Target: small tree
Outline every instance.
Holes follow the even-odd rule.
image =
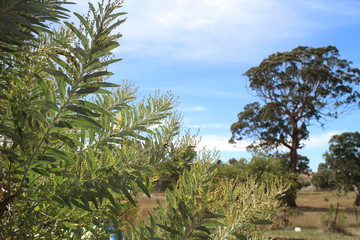
[[[290,172],[295,173],[298,162],[298,150],[304,146],[303,141],[309,138],[308,126],[314,121],[323,124],[326,117],[338,117],[346,108],[350,104],[355,102],[358,93],[353,91],[353,85],[359,83],[359,74],[360,70],[351,68],[351,62],[340,58],[336,47],[329,46],[321,48],[298,47],[289,52],[277,53],[270,56],[262,61],[259,66],[251,68],[244,74],[249,78],[251,90],[262,100],[263,104],[256,102],[246,105],[243,111],[238,114],[238,121],[231,125],[232,137],[230,141],[241,140],[245,137],[249,137],[255,140],[247,149],[252,150],[262,149],[271,150],[282,147],[288,149],[290,156]]]
[[[335,180],[338,186],[348,188],[354,187],[356,194],[356,198],[353,204],[359,206],[360,204],[360,132],[346,132],[339,135],[336,135],[331,138],[329,142],[329,147],[328,151],[324,154],[326,161],[330,169],[334,172]]]
[[[245,160],[247,159],[242,158],[239,160],[232,159],[236,161],[234,163],[224,164],[218,167],[219,171],[217,175],[218,178],[236,179],[237,181],[244,182],[249,178],[253,178],[260,182],[264,181],[268,181],[277,177],[281,176],[281,181],[289,186],[285,194],[281,199],[287,206],[292,207],[296,207],[296,192],[299,185],[297,181],[296,175],[288,172],[286,166],[284,166],[283,159],[279,156],[283,155],[273,155],[260,152],[252,157],[250,161]]]
[[[296,173],[303,173],[309,170],[309,159],[305,156],[298,154],[298,160],[296,168]],[[288,170],[290,167],[291,162],[290,155],[289,153],[282,154],[278,153],[275,153],[274,156],[280,159],[281,162],[284,167],[284,169]]]
[[[317,188],[334,188],[335,186],[334,172],[331,169],[330,170],[328,165],[324,163],[320,163],[318,167],[317,173],[314,174],[311,179],[311,183]]]
[[[194,161],[190,170],[186,170],[181,174],[177,184],[172,191],[167,190],[166,194],[167,206],[162,206],[159,202],[156,212],[157,214],[141,224],[139,229],[131,233],[130,239],[160,239],[164,240],[171,239],[177,240],[186,239],[251,239],[262,239],[264,236],[264,228],[258,225],[270,224],[273,217],[282,210],[280,203],[277,198],[286,190],[286,186],[277,178],[270,180],[259,181],[254,178],[249,178],[242,182],[232,179],[221,179],[219,182],[216,178],[217,170],[217,166],[211,162],[217,157],[208,152],[201,152],[195,161]]]

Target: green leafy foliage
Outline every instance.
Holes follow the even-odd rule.
[[[2,191],[0,201],[0,217],[1,225],[0,238],[5,239],[71,238],[75,237],[80,239],[84,234],[90,234],[95,239],[109,235],[108,230],[110,226],[114,228],[113,233],[120,235],[129,221],[118,216],[130,216],[136,204],[136,196],[142,192],[149,196],[149,178],[153,174],[152,167],[164,161],[167,149],[158,149],[157,140],[165,137],[171,143],[178,133],[180,121],[178,116],[173,114],[172,110],[177,104],[171,94],[163,94],[157,93],[141,101],[137,100],[136,89],[129,83],[125,82],[119,85],[103,81],[112,74],[106,68],[119,59],[111,59],[111,51],[118,46],[117,39],[121,36],[111,32],[124,21],[116,19],[124,13],[115,13],[121,6],[122,1],[114,1],[107,4],[101,3],[98,10],[90,4],[91,14],[85,18],[76,14],[81,23],[80,28],[69,22],[50,33],[41,28],[34,37],[21,39],[26,44],[13,46],[19,49],[11,55],[12,62],[1,61],[1,104],[0,109],[1,165],[0,182]],[[50,5],[37,3],[38,7],[45,11]],[[2,44],[10,44],[2,39]]]
[[[2,52],[0,58],[1,64],[11,64],[11,54],[20,49],[22,45],[29,45],[33,43],[24,40],[36,40],[35,36],[40,34],[42,32],[49,32],[48,22],[59,22],[60,20],[68,17],[68,10],[62,7],[65,2],[53,0],[0,0],[0,48]],[[69,4],[70,2],[65,3]]]
[[[0,239],[106,239],[115,234],[117,238],[144,239],[146,235],[152,239],[222,239],[241,238],[257,234],[256,225],[266,223],[272,216],[279,209],[276,197],[286,189],[278,182],[260,184],[253,180],[243,184],[226,180],[222,185],[214,181],[214,167],[210,162],[213,156],[208,155],[194,162],[196,140],[188,134],[180,137],[180,117],[173,112],[177,102],[170,93],[157,93],[140,99],[136,89],[131,83],[124,81],[120,85],[105,81],[113,74],[108,70],[110,65],[120,60],[112,58],[112,52],[117,46],[120,35],[112,31],[124,22],[123,13],[118,11],[122,4],[121,0],[103,1],[96,6],[89,4],[90,11],[87,17],[76,14],[81,26],[68,22],[58,25],[50,32],[43,21],[58,21],[66,15],[67,10],[61,7],[61,2],[49,0],[41,1],[7,1],[3,0],[0,20],[10,19],[18,29],[0,28],[8,34],[22,30],[13,35],[2,35],[0,39],[2,54],[0,64]],[[137,196],[144,194],[151,198],[152,183],[169,174],[164,166],[169,166],[176,169],[177,184],[172,193],[168,190],[166,207],[159,204],[156,216],[149,216],[149,224],[131,228],[136,216]],[[26,18],[21,22],[19,16]]]
[[[339,135],[335,135],[330,139],[329,143],[329,147],[328,151],[324,154],[326,162],[330,170],[334,172],[335,181],[338,186],[339,187],[347,189],[355,188],[356,194],[356,198],[353,205],[360,205],[360,139],[360,132],[345,132]]]
[[[351,62],[340,58],[337,48],[332,46],[318,48],[304,47],[300,46],[289,52],[272,54],[261,62],[259,66],[250,69],[244,74],[249,78],[250,88],[261,100],[263,104],[256,102],[247,104],[242,112],[238,113],[238,120],[231,125],[232,137],[230,141],[243,140],[246,136],[255,141],[248,146],[248,150],[272,150],[282,147],[288,148],[290,156],[290,171],[295,174],[298,161],[297,150],[303,147],[303,141],[309,138],[308,126],[314,121],[323,124],[328,117],[336,118],[345,110],[348,105],[356,102],[359,94],[354,88],[359,82],[359,76],[360,70],[351,67]]]
[[[300,184],[297,181],[297,176],[288,172],[288,166],[283,154],[274,154],[258,153],[252,157],[249,161],[243,158],[238,160],[234,159],[229,160],[229,164],[223,164],[217,167],[219,170],[216,177],[218,177],[220,182],[222,178],[225,178],[234,180],[234,179],[240,182],[246,182],[248,178],[253,178],[260,182],[267,181],[271,181],[275,178],[280,178],[280,180],[283,184],[288,186],[288,188],[280,198],[283,203],[287,206],[292,207],[296,207],[296,193]]]
[[[335,187],[335,178],[334,173],[331,169],[330,170],[328,165],[324,163],[320,163],[318,167],[318,171],[312,176],[311,183],[315,186],[320,189],[331,189]]]
[[[278,211],[281,211],[280,202],[278,198],[287,188],[277,179],[271,182],[269,181],[260,182],[251,177],[244,183],[229,179],[216,180],[217,167],[210,162],[215,156],[206,152],[198,154],[197,159],[193,162],[190,170],[186,170],[181,174],[176,186],[172,191],[166,190],[166,206],[162,206],[159,202],[156,211],[156,215],[150,217],[148,221],[141,224],[139,230],[132,233],[131,239],[247,239],[247,237],[259,237],[264,235],[264,230],[261,225],[271,224],[270,219],[275,216]]]

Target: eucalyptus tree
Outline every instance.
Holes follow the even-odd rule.
[[[282,148],[288,149],[290,156],[289,171],[295,174],[298,161],[298,149],[304,148],[304,141],[309,138],[309,126],[315,122],[324,125],[327,118],[337,118],[355,101],[359,94],[354,87],[359,84],[359,76],[360,70],[351,67],[351,62],[340,58],[337,48],[333,46],[318,48],[304,47],[300,46],[289,52],[277,53],[271,55],[262,61],[259,66],[249,69],[245,74],[249,80],[251,90],[263,103],[255,102],[246,105],[243,111],[238,114],[238,120],[231,125],[232,137],[229,141],[233,142],[249,137],[255,141],[248,146],[248,150],[270,150]]]

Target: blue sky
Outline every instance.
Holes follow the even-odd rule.
[[[123,10],[128,13],[126,22],[117,29],[123,34],[120,48],[116,49],[115,56],[125,59],[112,67],[115,74],[111,81],[118,82],[127,79],[135,83],[141,93],[148,93],[156,90],[169,91],[180,98],[178,110],[183,116],[185,130],[189,128],[195,133],[199,127],[201,137],[200,148],[216,149],[220,151],[222,160],[226,161],[230,158],[250,157],[245,148],[247,142],[241,142],[234,146],[227,143],[231,135],[229,129],[230,125],[237,120],[237,115],[245,105],[258,100],[247,92],[248,81],[242,74],[250,68],[256,66],[269,55],[276,52],[289,51],[300,45],[304,46],[319,47],[333,45],[338,48],[342,58],[352,61],[355,67],[360,67],[360,0],[202,0],[125,0]],[[329,137],[347,131],[359,131],[360,110],[357,109],[336,120],[329,120],[324,129],[315,123],[310,129],[310,138],[305,148],[299,152],[310,159],[310,167],[316,171],[319,163],[324,161],[322,155],[327,148]],[[87,8],[86,1],[82,0],[71,9],[80,12]]]

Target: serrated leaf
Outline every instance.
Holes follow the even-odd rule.
[[[10,138],[16,143],[21,144],[22,142],[22,138],[17,134],[10,128],[9,127],[2,124],[0,124],[0,134],[4,136],[4,135]]]
[[[96,163],[93,150],[92,149],[89,145],[87,148],[87,154],[88,158],[87,156],[89,167],[90,165],[90,169],[92,170],[96,169]]]
[[[200,226],[195,228],[197,230],[199,230],[205,232],[209,234],[211,234],[210,230],[204,226]]]
[[[119,85],[117,84],[106,82],[93,82],[89,83],[83,86],[86,87],[101,87],[99,88],[106,87],[119,87]]]
[[[3,149],[1,150],[0,150],[3,155],[7,156],[8,159],[12,162],[20,162],[23,160],[21,159],[20,159],[18,155],[17,155],[12,151],[7,150]]]
[[[77,56],[78,59],[82,59],[86,54],[86,53],[83,49],[79,47],[74,47],[76,48],[70,48],[70,51],[76,56]]]
[[[78,113],[89,116],[94,117],[99,117],[100,115],[100,114],[93,112],[85,107],[80,106],[76,105],[69,105],[71,106],[67,106],[66,108],[75,112]]]
[[[136,182],[137,184],[148,198],[151,198],[151,195],[148,189],[143,183],[142,181],[138,180],[136,180]]]
[[[71,126],[75,127],[86,128],[97,129],[104,128],[99,123],[92,119],[85,116],[77,115],[76,114],[76,118],[72,121]]]
[[[136,202],[135,202],[127,188],[125,186],[121,186],[120,188],[122,192],[123,192],[126,197],[130,202],[132,205],[136,206]]]
[[[70,147],[72,148],[76,146],[75,142],[72,139],[65,135],[60,134],[56,132],[52,133],[50,135],[60,140]]]
[[[63,222],[62,225],[63,223],[64,227],[69,228],[75,230],[77,229],[77,225],[69,222]]]
[[[97,92],[100,88],[101,87],[83,87],[85,88],[80,88],[77,92],[76,90],[76,94],[80,95],[81,94],[88,94]]]
[[[93,110],[100,112],[109,116],[112,116],[113,114],[107,110],[95,103],[87,101],[81,100],[76,100],[72,103],[74,103],[78,106],[81,106],[85,107],[90,110],[90,109]]]
[[[178,207],[182,216],[183,220],[186,221],[188,217],[188,215],[185,203],[181,200],[180,200],[178,204]]]
[[[96,78],[100,78],[104,76],[108,76],[113,74],[112,73],[108,71],[100,71],[96,72],[93,73],[89,74],[88,74],[83,77],[83,80],[86,82],[90,80],[91,79]]]
[[[22,182],[22,179],[20,178],[9,177],[5,177],[3,178],[9,182],[14,183],[18,183]]]
[[[60,196],[60,197],[67,206],[71,209],[72,209],[72,207],[71,203],[68,198],[69,197],[64,196]]]
[[[67,128],[71,129],[73,128],[69,122],[68,121],[60,120],[54,123],[55,128],[56,127],[63,128]]]
[[[43,123],[47,122],[47,118],[34,109],[33,109],[26,108],[22,110],[31,116],[38,121],[42,123]]]
[[[71,203],[78,207],[87,211],[89,211],[87,207],[82,203],[78,201],[75,199],[71,199],[71,201],[70,199]]]
[[[75,33],[76,35],[80,40],[85,49],[88,49],[89,45],[89,41],[75,26],[68,22],[64,22],[65,25],[71,29],[71,31]]]
[[[99,90],[94,93],[101,94],[112,94],[112,92],[108,90],[104,89],[102,89],[100,88]]]
[[[80,199],[82,202],[84,206],[85,210],[90,211],[91,211],[91,210],[88,199],[84,196],[86,195],[82,195],[80,198]]]
[[[106,33],[110,33],[112,31],[116,28],[123,23],[124,23],[125,19],[120,19],[122,20],[118,20],[110,26],[105,30]]]
[[[65,205],[65,203],[60,197],[56,196],[54,196],[53,199],[61,205]]]
[[[39,168],[32,168],[31,170],[41,175],[49,177],[50,175],[45,169]]]
[[[35,164],[39,164],[37,162],[42,161],[45,162],[55,162],[56,160],[56,158],[49,156],[45,155],[41,155],[37,157],[37,161]]]
[[[113,63],[121,61],[123,59],[112,59],[105,61],[99,61],[99,59],[96,59],[94,60],[86,66],[84,71],[88,71],[92,69],[96,69],[100,68],[105,67]]]
[[[50,68],[46,68],[42,70],[56,77],[63,77],[67,78],[66,74],[65,74],[61,71],[54,69]]]
[[[67,164],[72,165],[76,164],[75,163],[75,161],[64,152],[53,148],[48,147],[46,150],[46,153],[53,155],[55,157],[60,160],[64,160]]]
[[[84,17],[79,14],[75,12],[74,13],[74,14],[80,21],[90,35],[92,35],[92,31],[93,33],[91,26],[90,28],[89,24]]]
[[[13,171],[10,171],[7,173],[11,175],[15,174],[19,174],[23,175],[25,172],[24,171],[16,170],[11,170]]]
[[[175,229],[172,228],[164,225],[158,224],[156,225],[158,226],[166,231],[167,231],[174,234],[180,235],[180,232]]]
[[[58,106],[54,103],[48,100],[35,100],[31,102],[32,104],[42,106],[46,108],[49,108],[56,111],[60,111],[59,110]]]
[[[118,208],[118,205],[114,199],[112,195],[105,186],[101,185],[100,186],[101,193],[102,191],[105,195],[105,197],[109,199],[109,200],[115,208]],[[100,202],[102,202],[102,197],[101,195],[99,196]]]
[[[237,239],[242,240],[248,240],[248,238],[241,234],[235,232],[231,234],[234,235]]]
[[[226,226],[225,224],[217,221],[210,221],[212,222],[207,222],[203,224],[204,226],[212,228],[213,227],[217,227],[221,226],[222,227]]]

